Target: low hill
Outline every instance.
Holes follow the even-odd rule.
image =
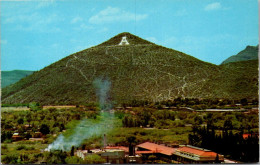
[[[1,88],[3,88],[9,85],[17,82],[21,79],[33,73],[35,71],[19,70],[15,70],[11,71],[1,71]]]
[[[80,104],[97,100],[93,83],[97,79],[105,79],[111,81],[110,99],[117,103],[128,102],[135,99],[140,100],[160,101],[171,99],[178,97],[209,98],[235,98],[237,99],[246,97],[253,98],[258,97],[258,86],[257,82],[258,70],[258,63],[256,62],[227,64],[219,66],[210,63],[204,62],[181,52],[154,44],[129,33],[121,33],[107,41],[94,47],[75,53],[60,60],[38,71],[14,84],[7,87],[2,90],[2,103],[26,103],[34,101],[44,104]],[[117,45],[125,35],[130,45],[122,46]]]
[[[243,50],[236,55],[234,55],[223,61],[222,64],[230,63],[231,62],[246,61],[250,60],[254,60],[258,59],[258,55],[259,45],[257,46],[248,46]]]

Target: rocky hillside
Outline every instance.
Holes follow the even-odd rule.
[[[178,97],[213,98],[253,98],[258,97],[258,65],[257,61],[227,64],[219,66],[204,62],[181,52],[163,47],[142,39],[129,33],[121,33],[107,41],[94,47],[78,52],[60,60],[41,70],[36,72],[14,84],[7,87],[2,90],[2,103],[26,103],[34,101],[44,104],[80,104],[97,100],[93,83],[94,79],[105,79],[111,81],[110,99],[117,103],[128,102],[134,99],[157,101],[172,99]],[[130,45],[123,46],[119,46],[122,36],[126,36]]]
[[[257,46],[248,46],[243,50],[236,55],[234,55],[230,57],[221,63],[224,64],[232,62],[245,61],[252,60],[256,60],[258,59],[258,55],[259,45]]]

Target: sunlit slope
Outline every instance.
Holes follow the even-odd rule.
[[[251,88],[252,83],[248,83],[249,87],[236,91],[231,88],[236,83],[243,83],[253,77],[245,76],[248,72],[255,77],[257,76],[257,65],[252,66],[252,68],[247,68],[239,69],[241,64],[237,67],[225,65],[219,66],[204,62],[178,51],[170,49],[151,43],[129,33],[122,33],[99,45],[71,55],[23,79],[17,83],[3,89],[2,98],[2,103],[25,103],[33,101],[39,102],[43,104],[81,104],[90,101],[96,101],[95,90],[92,82],[97,78],[103,78],[111,81],[110,99],[117,103],[127,102],[136,99],[158,101],[181,97],[212,98],[221,98],[225,97],[232,98],[257,97],[257,91],[252,90],[248,91],[247,88]],[[123,36],[126,36],[130,45],[124,46],[119,46],[118,44]],[[247,95],[244,95],[243,90],[247,91]]]

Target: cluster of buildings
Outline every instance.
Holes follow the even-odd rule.
[[[167,163],[194,163],[198,164],[203,163],[224,163],[229,160],[224,159],[224,156],[209,150],[188,145],[172,146],[167,146],[163,144],[158,144],[150,142],[146,142],[135,146],[132,152],[131,147],[119,146],[107,146],[102,149],[84,150],[76,150],[75,155],[84,159],[87,155],[94,154],[99,154],[102,158],[106,160],[106,163],[118,164],[129,163],[153,163],[156,161],[160,160]]]
[[[21,133],[23,134],[18,133],[18,130],[16,129],[14,129],[14,132],[12,136],[12,141],[18,141],[27,139],[28,140],[35,141],[39,141],[43,140],[43,136],[44,137],[42,133],[38,131],[33,131],[31,126],[27,124],[23,126],[25,131],[26,132]],[[39,128],[38,129],[39,131]]]

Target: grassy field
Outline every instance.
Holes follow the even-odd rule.
[[[1,107],[1,112],[5,112],[16,111],[27,111],[31,109],[27,107]]]

